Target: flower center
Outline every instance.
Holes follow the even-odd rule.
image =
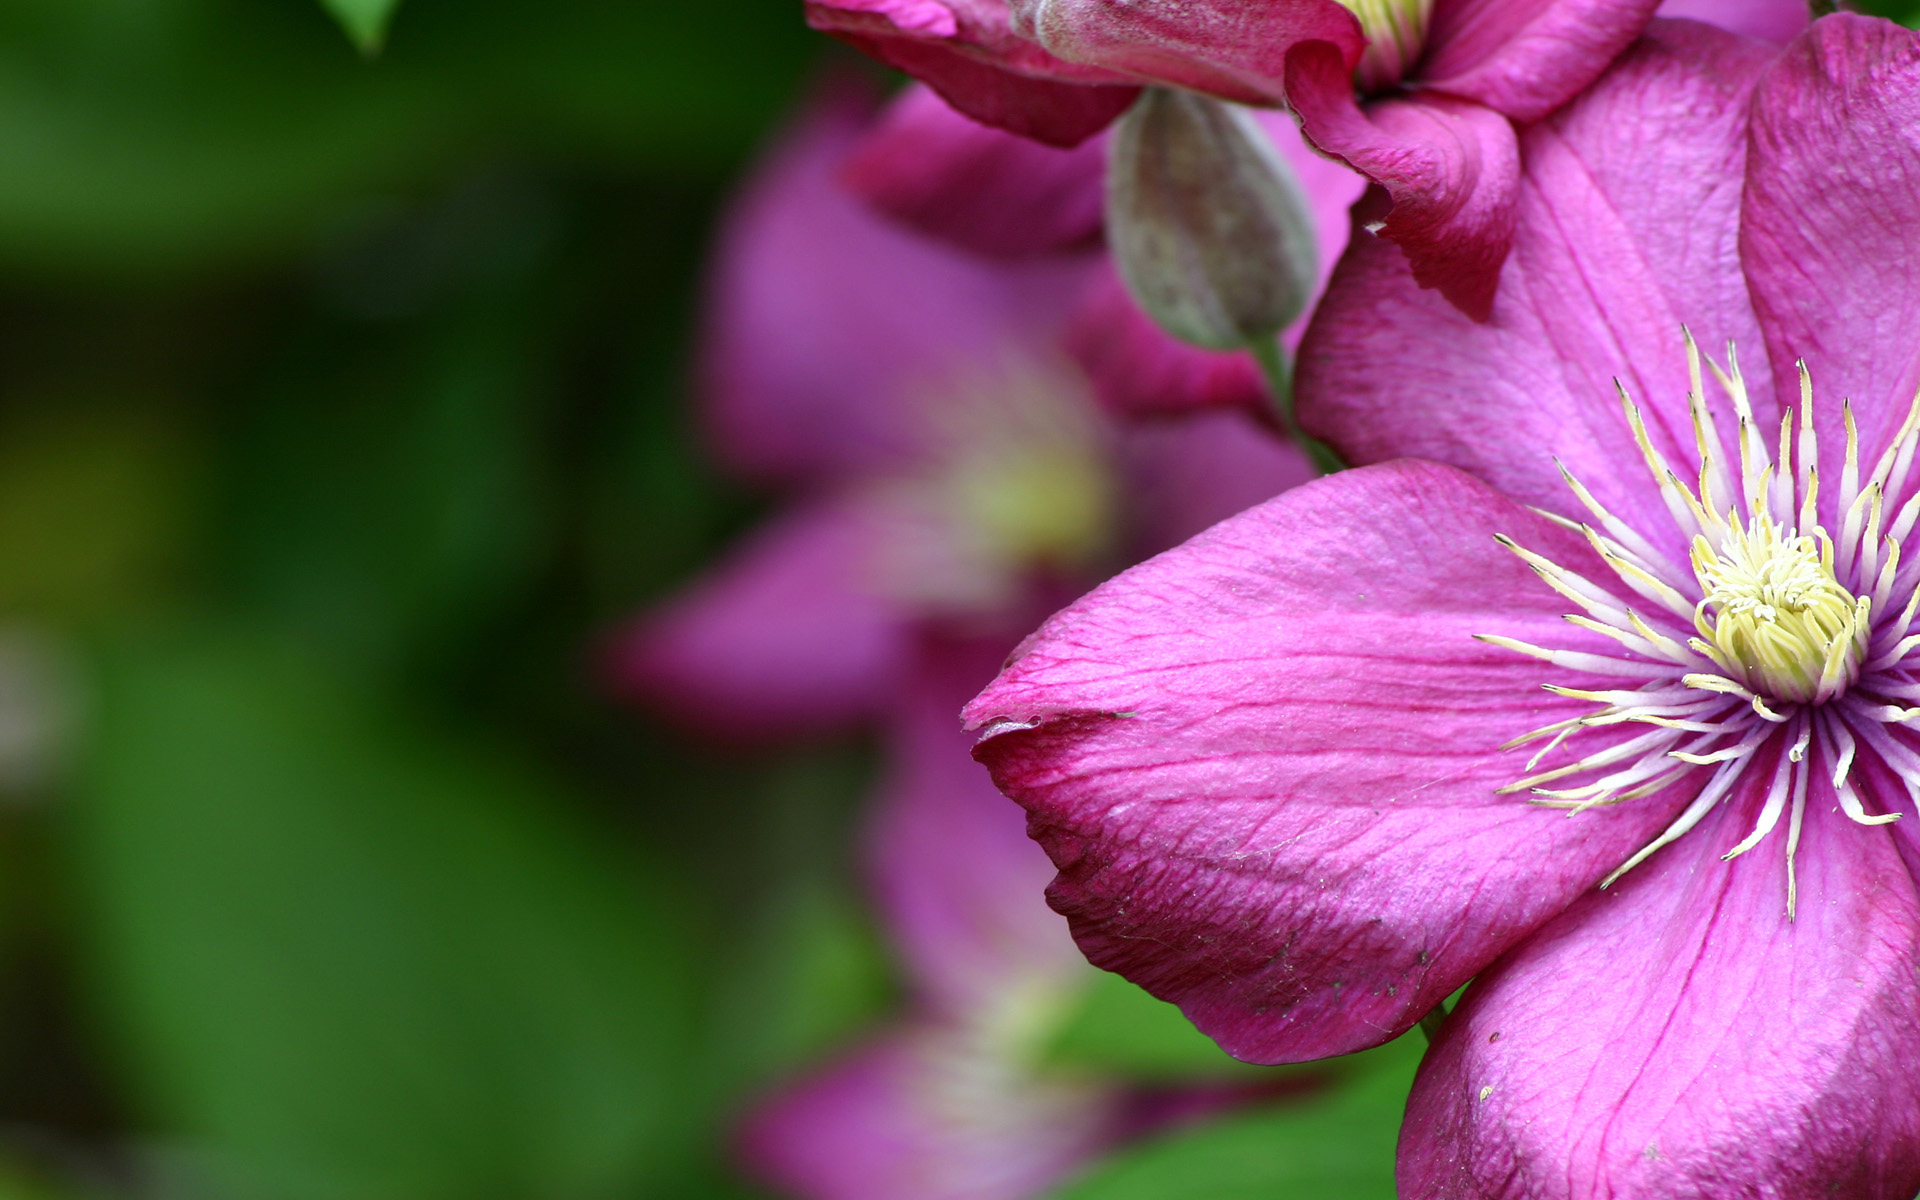
[[[1704,596],[1696,611],[1696,627],[1719,653],[1715,657],[1747,688],[1781,702],[1819,703],[1838,695],[1858,678],[1870,609],[1836,581],[1832,541],[1817,525],[1812,536],[1799,535],[1762,514],[1746,524],[1733,520],[1717,551],[1704,535],[1695,535],[1691,562]]]
[[[1433,0],[1340,0],[1358,19],[1369,42],[1356,69],[1356,83],[1363,92],[1376,92],[1397,86],[1409,72],[1422,51],[1430,20]]]

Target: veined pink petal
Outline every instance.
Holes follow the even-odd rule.
[[[1173,1001],[1232,1054],[1258,1062],[1298,1061],[1352,1051],[1390,1039],[1644,844],[1673,813],[1666,794],[1577,821],[1495,791],[1524,771],[1525,757],[1498,749],[1516,735],[1585,710],[1541,690],[1541,663],[1473,640],[1481,632],[1568,644],[1560,600],[1492,538],[1503,531],[1563,563],[1585,562],[1585,543],[1460,472],[1410,460],[1343,473],[1290,491],[1111,581],[1048,622],[966,714],[986,731],[976,753],[1021,804],[1061,873],[1049,893],[1090,959]]]
[[[1135,530],[1133,547],[1140,558],[1169,549],[1213,525],[1317,476],[1305,453],[1270,426],[1245,411],[1229,410],[1195,414],[1182,419],[1132,422],[1123,428],[1123,455],[1128,467],[1128,500]]]
[[[1086,263],[1054,260],[1014,264],[983,261],[907,232],[869,209],[839,183],[839,168],[869,117],[865,102],[844,92],[828,95],[777,147],[726,219],[709,285],[706,339],[701,349],[705,425],[722,458],[741,473],[782,482],[808,482],[888,469],[928,451],[944,426],[930,416],[943,405],[942,391],[1026,352],[1041,361],[1051,357],[1070,300],[1084,285]]]
[[[1477,980],[1434,1046],[1416,1082],[1401,1140],[1401,1194],[1441,1200],[1711,1200],[1739,1195],[1797,1200],[1908,1200],[1920,1186],[1920,988],[1920,897],[1890,828],[1862,828],[1839,813],[1823,780],[1815,782],[1797,858],[1799,905],[1793,923],[1785,916],[1786,862],[1777,836],[1729,864],[1718,857],[1749,831],[1772,772],[1749,772],[1739,795],[1605,893],[1592,893]]]
[[[1334,0],[1185,0],[1178,4],[1143,4],[1125,0],[1011,0],[1017,30],[1029,34],[1059,58],[1112,70],[1145,81],[1177,86],[1247,103],[1274,104],[1285,99],[1284,61],[1290,47],[1309,41],[1330,42],[1335,56],[1345,63],[1349,78],[1365,42],[1357,18]]]
[[[1393,202],[1380,230],[1406,253],[1421,286],[1435,288],[1470,315],[1484,320],[1513,236],[1518,163],[1514,131],[1506,118],[1490,108],[1437,94],[1376,101],[1361,107],[1355,99],[1348,66],[1326,43],[1310,43],[1293,50],[1287,75],[1290,98],[1310,141],[1384,185]]]
[[[1477,324],[1417,286],[1397,249],[1357,232],[1302,346],[1296,393],[1302,422],[1356,463],[1413,455],[1458,465],[1527,503],[1565,512],[1575,504],[1555,465],[1556,458],[1618,515],[1654,536],[1673,527],[1650,486],[1614,391],[1617,378],[1645,413],[1655,441],[1673,462],[1692,462],[1682,324],[1716,355],[1728,338],[1748,347],[1760,338],[1738,262],[1738,208],[1749,86],[1766,55],[1759,44],[1691,22],[1660,22],[1583,98],[1526,133],[1519,233],[1488,323]],[[1765,373],[1748,373],[1762,423],[1776,418]]]
[[[925,1019],[911,1022],[780,1093],[750,1116],[739,1139],[742,1156],[753,1173],[797,1200],[1031,1200],[1110,1142],[1120,1125],[1122,1097],[1116,1088],[1033,1080],[1015,1064],[990,1061],[991,1047],[976,1046],[965,1030]]]
[[[973,738],[961,729],[958,711],[1000,668],[1007,646],[997,641],[923,644],[908,678],[887,707],[886,742],[892,764],[878,799],[869,838],[869,872],[898,951],[918,988],[920,1001],[935,1011],[960,1015],[979,1011],[1013,983],[1051,977],[1072,980],[1087,969],[1061,918],[1047,908],[1043,892],[1052,872],[1043,852],[1026,835],[1024,813],[995,789],[988,772],[967,754]]]
[[[883,212],[918,231],[985,255],[1019,257],[1089,245],[1098,238],[1103,218],[1105,145],[1097,138],[1070,150],[1057,149],[980,123],[962,115],[927,87],[912,87],[899,96],[847,160],[844,177],[851,188]]]
[[[1742,255],[1777,380],[1793,380],[1795,359],[1805,357],[1820,396],[1850,397],[1860,424],[1863,455],[1871,463],[1904,418],[1920,381],[1920,247],[1913,235],[1920,212],[1920,35],[1883,20],[1841,14],[1815,22],[1767,73],[1754,95],[1751,156],[1742,215]],[[1838,405],[1828,404],[1820,415],[1838,438]]]
[[[1523,124],[1541,119],[1591,83],[1640,32],[1660,0],[1435,0],[1426,53],[1415,69],[1421,84],[1456,96],[1477,101]]]
[[[606,666],[616,688],[683,725],[723,737],[756,738],[822,731],[845,726],[877,711],[905,664],[907,618],[869,586],[878,528],[868,514],[840,502],[819,502],[791,510],[759,531],[713,571],[615,637]]]
[[[1655,15],[1662,18],[1678,18],[1698,20],[1779,45],[1786,43],[1809,24],[1809,7],[1804,0],[1664,0]]]

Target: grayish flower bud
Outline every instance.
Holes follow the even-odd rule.
[[[1132,296],[1165,331],[1182,341],[1213,349],[1239,349],[1269,338],[1301,315],[1317,279],[1317,234],[1304,197],[1292,172],[1252,117],[1242,109],[1191,93],[1149,88],[1121,119],[1111,143],[1107,190],[1107,238],[1117,266]]]

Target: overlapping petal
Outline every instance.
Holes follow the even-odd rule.
[[[1802,0],[1664,0],[1655,16],[1698,20],[1779,45],[1784,45],[1809,24],[1809,6]]]
[[[988,729],[976,753],[1021,804],[1061,873],[1049,893],[1090,959],[1173,1001],[1234,1055],[1258,1061],[1294,1061],[1356,1050],[1392,1037],[1644,844],[1672,810],[1659,796],[1598,821],[1575,821],[1496,792],[1524,767],[1498,746],[1518,733],[1580,710],[1542,691],[1536,662],[1473,640],[1481,632],[1565,642],[1558,600],[1492,538],[1505,531],[1571,564],[1584,562],[1584,543],[1453,469],[1408,461],[1345,473],[1287,493],[1108,583],[1043,626],[966,715]]]
[[[1838,813],[1831,796],[1812,798],[1797,860],[1800,902],[1792,923],[1785,915],[1786,869],[1776,840],[1729,864],[1718,857],[1748,830],[1766,789],[1766,772],[1682,841],[1666,849],[1605,893],[1593,893],[1479,979],[1447,1023],[1416,1082],[1402,1139],[1401,1192],[1437,1200],[1706,1200],[1732,1196],[1906,1200],[1920,1187],[1920,1083],[1910,1066],[1920,1055],[1920,896],[1887,828],[1864,829]]]
[[[1518,122],[1529,123],[1546,116],[1591,83],[1640,32],[1660,2],[1652,0],[1436,0],[1428,36],[1428,51],[1416,68],[1420,82],[1428,88],[1480,103]]]
[[[1356,463],[1413,455],[1462,467],[1524,502],[1569,512],[1573,498],[1555,466],[1556,458],[1617,513],[1648,533],[1670,527],[1615,397],[1616,378],[1645,412],[1657,446],[1675,462],[1691,461],[1683,324],[1711,351],[1731,338],[1744,348],[1762,344],[1739,262],[1738,229],[1748,95],[1767,53],[1760,44],[1693,22],[1657,22],[1604,79],[1574,104],[1528,131],[1523,140],[1519,232],[1488,322],[1476,323],[1417,286],[1399,249],[1358,232],[1302,344],[1296,394],[1302,423]],[[1763,422],[1774,418],[1771,391],[1763,372],[1750,380]]]
[[[1913,234],[1920,217],[1920,35],[1885,21],[1840,14],[1818,22],[1770,68],[1754,96],[1751,157],[1742,216],[1742,257],[1777,379],[1791,380],[1796,358],[1806,358],[1821,395],[1850,398],[1860,419],[1863,451],[1876,456],[1904,417],[1920,382],[1920,246]],[[1838,437],[1836,405],[1827,405],[1825,425]]]
[[[873,561],[882,531],[867,511],[843,501],[824,501],[795,508],[763,528],[712,571],[614,639],[606,666],[617,689],[687,727],[741,740],[832,730],[876,712],[903,670],[908,652],[908,618],[872,586]]]
[[[875,207],[914,229],[984,255],[1015,257],[1054,252],[1094,243],[1103,221],[1105,143],[1097,138],[1069,151],[1043,145],[966,118],[929,89],[914,86],[901,93],[848,159],[843,175],[849,185]]]

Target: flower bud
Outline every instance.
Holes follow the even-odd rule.
[[[1239,349],[1267,339],[1300,316],[1317,279],[1317,236],[1300,186],[1261,129],[1245,111],[1196,94],[1149,88],[1121,119],[1111,143],[1107,201],[1107,236],[1116,265],[1134,299],[1164,330],[1180,340],[1211,349]]]
[[[1399,85],[1422,52],[1431,15],[1432,0],[1340,0],[1359,20],[1368,42],[1355,72],[1355,80],[1361,92],[1378,92]]]

